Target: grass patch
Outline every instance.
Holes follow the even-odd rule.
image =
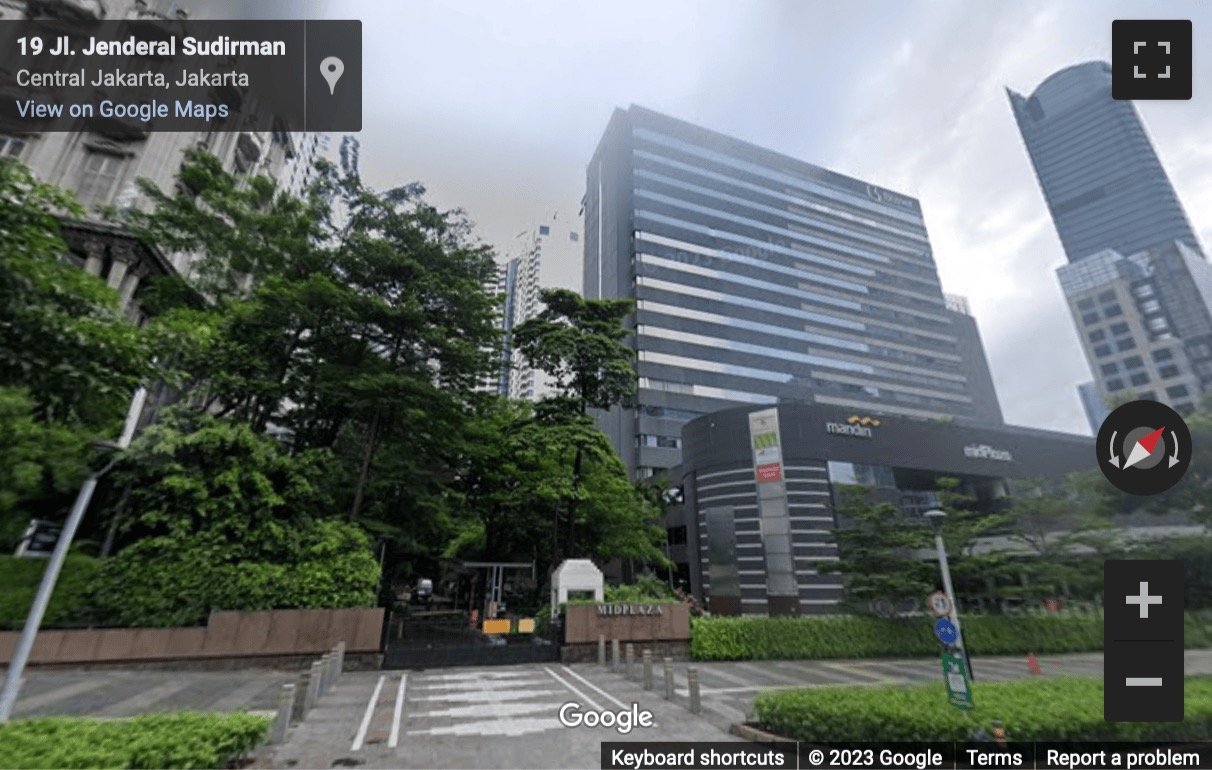
[[[1103,681],[1089,678],[1057,678],[973,684],[974,709],[970,716],[949,704],[941,681],[926,685],[874,687],[833,687],[764,692],[754,699],[754,717],[770,731],[796,740],[817,742],[906,741],[965,741],[978,724],[990,731],[991,720],[1002,721],[1010,741],[1198,741],[1212,739],[1212,676],[1186,678],[1184,723],[1110,723],[1103,720]]]
[[[183,712],[142,716],[119,720],[98,720],[76,717],[53,717],[18,720],[0,726],[0,770],[38,770],[55,768],[98,770],[114,768],[222,768],[253,749],[265,739],[272,721],[267,717],[241,713],[227,714]]]

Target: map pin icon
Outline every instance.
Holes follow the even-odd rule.
[[[335,93],[335,85],[342,75],[344,71],[344,65],[341,59],[331,56],[322,60],[320,67],[322,75],[329,85],[331,94]]]

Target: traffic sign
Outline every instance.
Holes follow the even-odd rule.
[[[951,610],[951,603],[946,594],[940,591],[936,591],[929,596],[928,600],[928,604],[933,614],[937,617],[947,616]]]
[[[942,668],[949,701],[955,707],[962,710],[970,710],[974,707],[965,659],[962,655],[944,651],[941,655]]]
[[[934,632],[936,636],[944,645],[951,646],[958,640],[958,630],[955,624],[947,618],[942,618],[936,621],[934,628]]]

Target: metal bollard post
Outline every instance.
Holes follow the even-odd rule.
[[[326,653],[319,659],[321,670],[319,694],[322,695],[326,693],[329,687],[331,682],[332,664],[331,655]]]
[[[275,744],[280,744],[284,742],[294,709],[295,695],[295,684],[283,684],[279,699],[277,713],[273,724],[270,743]]]
[[[345,653],[345,642],[343,641],[337,645],[336,652],[336,677],[339,678],[343,673]]]
[[[663,668],[665,691],[665,699],[670,701],[674,700],[675,691],[672,664],[672,658],[666,656],[663,660]]]
[[[689,709],[691,713],[696,714],[701,713],[700,686],[698,672],[696,668],[687,668],[687,676],[689,695]]]
[[[621,659],[620,650],[620,641],[616,638],[612,640],[612,671],[619,672]]]
[[[296,694],[292,716],[292,722],[302,722],[306,716],[306,694],[310,689],[310,671],[305,671],[300,674],[299,682],[295,689]]]
[[[642,653],[642,664],[643,688],[646,690],[653,690],[653,683],[652,652],[650,649],[644,649]]]
[[[319,660],[312,663],[309,673],[308,684],[304,699],[304,714],[309,713],[316,704],[320,693],[320,688],[322,676],[322,668]]]
[[[607,661],[606,658],[606,642],[604,634],[600,634],[598,640],[598,662],[600,666],[606,666]]]
[[[634,648],[634,644],[628,643],[625,648],[625,678],[630,679],[632,674],[632,669],[635,659]]]

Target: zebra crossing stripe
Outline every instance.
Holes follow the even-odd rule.
[[[351,751],[356,752],[362,748],[368,730],[384,684],[387,675],[380,675],[378,681],[369,701],[362,721],[351,747]]]
[[[388,743],[389,747],[393,748],[397,747],[398,743],[405,697],[407,674],[402,674],[400,680],[397,692],[393,721]]]

